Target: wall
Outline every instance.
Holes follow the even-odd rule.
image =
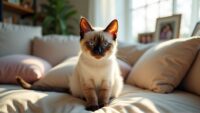
[[[89,17],[89,0],[69,0],[72,5],[74,6],[78,13],[75,18],[76,18],[78,22],[79,22],[80,17],[83,16],[87,18]],[[73,25],[75,29],[75,34],[78,34],[79,36],[79,23],[76,24],[77,25]]]
[[[74,5],[77,10],[79,14],[79,18],[80,16],[84,16],[84,17],[88,18],[89,14],[88,16],[89,8],[89,0],[69,0],[72,5]]]

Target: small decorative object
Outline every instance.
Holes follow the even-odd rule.
[[[8,0],[9,3],[11,3],[19,5],[20,4],[20,0]]]
[[[155,37],[155,41],[162,40],[167,40],[175,38],[178,38],[179,37],[180,27],[181,19],[181,15],[179,14],[180,15],[175,15],[167,17],[159,18],[157,19],[156,26]]]
[[[149,43],[153,41],[154,39],[154,32],[149,32],[147,33],[142,33],[138,34],[138,41],[141,43]]]
[[[5,18],[4,16],[3,22],[6,23],[12,24],[13,22],[13,17],[11,16],[6,16]]]
[[[191,36],[200,36],[200,21],[198,22],[197,23],[193,31]]]
[[[23,0],[22,3],[23,7],[28,8],[32,8],[33,2],[32,0]]]

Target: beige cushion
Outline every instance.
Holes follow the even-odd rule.
[[[0,58],[0,83],[16,83],[16,77],[17,75],[20,76],[28,82],[30,82],[31,83],[36,81],[42,77],[51,69],[51,65],[46,61],[37,57],[32,56],[28,55],[8,55],[10,56],[5,56]]]
[[[34,85],[39,86],[45,87],[49,87],[54,88],[54,87],[61,88],[67,88],[68,86],[69,81],[68,80],[68,76],[72,76],[73,73],[76,65],[78,61],[78,56],[74,56],[76,57],[72,57],[68,59],[67,59],[61,63],[57,65],[48,72],[44,78],[43,78],[38,81],[34,83]],[[131,66],[124,62],[120,60],[118,60],[119,65],[122,73],[122,77],[126,78],[126,77],[129,73],[131,69]]]
[[[122,77],[124,78],[124,81],[126,79],[128,75],[131,70],[131,66],[125,62],[119,59],[118,58],[118,63],[120,68]]]
[[[70,57],[75,56],[77,55],[80,49],[79,42],[79,37],[77,36],[66,36],[50,35],[51,36],[46,36],[42,38],[35,38],[33,41],[33,49],[32,54],[35,56],[41,57],[49,62],[54,66],[61,62],[65,59]]]
[[[156,92],[163,93],[167,93],[172,91],[181,81],[185,75],[187,71],[191,65],[194,59],[200,45],[200,37],[195,37],[197,38],[188,38],[176,39],[168,41],[161,43],[154,47],[148,50],[139,60],[132,69],[130,74],[127,79],[127,83],[139,86],[139,87],[148,89]]]
[[[0,23],[0,57],[3,56],[15,54],[30,54],[30,50],[31,40],[35,37],[41,37],[42,35],[42,31],[41,27],[37,27],[23,26],[18,25],[6,24]]]
[[[74,97],[67,93],[49,92],[45,92],[21,89],[21,86],[11,85],[0,85],[0,113],[199,113],[200,109],[200,97],[183,91],[177,90],[172,93],[168,94],[160,94],[145,90],[132,86],[128,85],[124,85],[123,90],[119,97],[112,99],[109,104],[105,107],[101,108],[94,112],[88,111],[85,109],[86,103],[84,100]]]
[[[200,95],[200,50],[197,55],[197,57],[195,61],[188,74],[184,79],[181,86],[182,86],[183,89],[196,94]]]
[[[144,53],[146,51],[150,48],[157,44],[158,43],[152,43],[148,44],[137,44],[131,45],[120,47],[118,49],[117,57],[122,60],[126,62],[131,65],[134,65],[136,62]]]
[[[46,75],[45,77],[34,83],[35,86],[48,87],[53,88],[57,87],[58,88],[64,88],[64,89],[68,88],[68,83],[69,83],[68,79],[69,78],[67,77],[72,75],[78,60],[78,57],[74,57],[70,58],[57,65],[49,71]]]

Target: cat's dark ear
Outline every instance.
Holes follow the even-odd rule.
[[[93,31],[93,30],[90,24],[87,20],[86,18],[82,17],[81,16],[80,25],[80,34],[82,39],[83,37],[83,36],[86,32]]]
[[[112,34],[114,41],[116,39],[118,28],[118,21],[116,19],[114,20],[108,25],[104,31],[109,33]]]

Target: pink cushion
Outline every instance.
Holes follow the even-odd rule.
[[[26,81],[31,83],[37,80],[43,76],[51,67],[51,66],[48,62],[36,57],[27,55],[11,55],[9,56],[1,57],[0,60],[0,83],[16,83],[15,76],[20,76],[26,80]]]
[[[119,59],[118,58],[118,62],[121,72],[121,74],[124,79],[124,81],[127,77],[127,76],[131,70],[131,66],[125,62]]]

